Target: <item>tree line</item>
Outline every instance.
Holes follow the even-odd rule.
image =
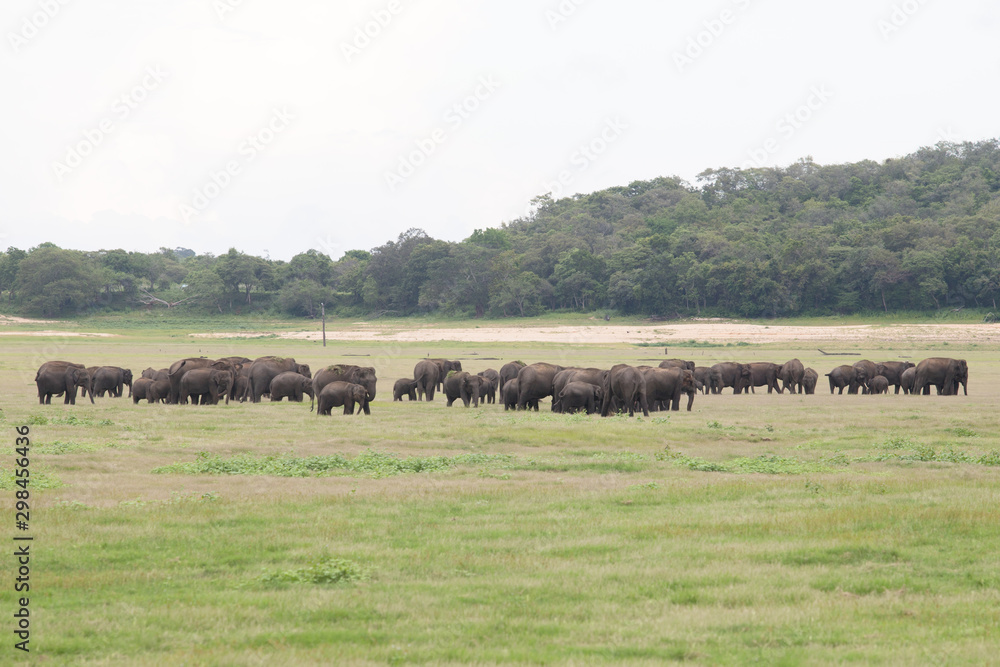
[[[317,318],[321,304],[336,315],[404,315],[428,313],[482,317],[523,317],[556,310],[603,311],[665,317],[696,315],[762,317],[932,310],[967,306],[996,309],[1000,288],[1000,143],[989,140],[928,146],[902,158],[823,166],[807,158],[783,168],[709,169],[699,174],[694,186],[677,177],[662,177],[556,200],[547,194],[534,199],[531,213],[495,228],[480,229],[459,243],[435,239],[415,227],[371,250],[351,250],[336,260],[312,248],[284,262],[258,257],[232,249],[220,256],[167,247],[150,254],[119,249],[84,252],[44,243],[27,251],[9,247],[0,257],[0,302],[5,310],[27,315],[64,316],[87,312],[169,307],[221,313],[261,312]]]

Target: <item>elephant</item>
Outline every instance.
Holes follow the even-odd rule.
[[[226,397],[228,403],[228,391],[233,381],[232,371],[208,368],[187,371],[181,380],[178,399],[178,404],[185,404],[190,396],[192,405],[197,405],[199,401],[203,405],[208,404],[217,405],[220,397]]]
[[[249,385],[249,373],[252,361],[248,364],[242,364],[236,372],[230,398],[244,402],[250,397]]]
[[[233,370],[239,370],[239,367],[248,366],[252,363],[252,360],[248,358],[240,356],[231,356],[218,359],[217,361],[227,363],[234,367]]]
[[[92,366],[85,369],[90,378],[90,385],[87,387],[80,387],[80,393],[82,397],[86,398],[89,394],[93,384],[93,380],[96,372],[101,366]]]
[[[571,413],[584,409],[588,415],[599,411],[602,405],[604,396],[602,387],[584,381],[571,381],[563,386],[557,397],[561,407],[560,412]]]
[[[691,411],[696,392],[695,379],[694,373],[690,370],[678,367],[670,368],[659,367],[641,369],[646,385],[646,400],[655,410],[661,405],[664,410],[679,410],[681,394],[686,394],[688,398],[686,410]]]
[[[508,381],[516,378],[519,371],[527,365],[516,359],[502,366],[499,372],[499,382],[498,389],[502,392],[503,389]]]
[[[768,395],[777,390],[779,394],[784,392],[778,385],[778,377],[781,366],[770,362],[753,362],[747,365],[750,367],[750,380],[743,388],[743,393],[755,393],[754,388],[757,386],[766,386]]]
[[[644,416],[649,417],[649,412],[646,391],[646,383],[644,375],[639,369],[626,364],[619,364],[612,367],[608,373],[604,388],[604,398],[601,415],[606,417],[610,414],[613,403],[617,402],[620,410],[628,409],[629,416],[634,416],[636,404],[641,408]]]
[[[96,369],[92,376],[92,390],[98,397],[103,396],[106,391],[113,397],[121,397],[124,385],[129,387],[129,397],[132,393],[133,376],[130,369],[124,369],[120,367],[108,366],[104,366]]]
[[[510,410],[516,410],[519,397],[519,390],[517,378],[510,379],[504,384],[504,388],[500,392],[505,411]],[[533,401],[529,400],[527,405],[529,409],[533,409],[538,412],[538,400]]]
[[[232,397],[241,402],[245,402],[248,395],[249,383],[249,379],[247,375],[240,374],[236,376],[231,394]]]
[[[539,400],[548,396],[554,396],[554,379],[556,374],[564,369],[563,367],[543,362],[538,362],[521,368],[517,375],[519,393],[518,404],[518,410],[527,409],[528,402],[532,402],[537,410],[537,405]]]
[[[750,366],[747,364],[742,364],[734,362],[722,362],[712,366],[710,371],[711,389],[712,393],[721,393],[722,389],[726,387],[733,387],[735,394],[742,393],[744,387],[750,382],[751,376]]]
[[[487,369],[476,374],[485,379],[482,389],[482,394],[486,403],[496,403],[496,395],[499,385],[499,373],[494,369]]]
[[[779,367],[778,377],[782,382],[782,394],[786,389],[791,393],[797,393],[802,394],[804,390],[803,383],[805,369],[800,360],[796,358],[786,362]]]
[[[693,371],[696,383],[696,390],[701,390],[704,394],[708,394],[711,389],[711,378],[710,380],[711,371],[711,367],[697,367],[697,365]]]
[[[849,387],[849,393],[858,393],[859,389],[863,393],[867,393],[868,389],[867,385],[869,380],[879,374],[875,362],[867,360],[862,360],[852,364],[856,371],[856,376],[858,379],[854,386]]]
[[[900,376],[900,382],[904,394],[911,394],[916,375],[916,370],[915,366],[903,371]]]
[[[660,368],[679,368],[694,371],[696,366],[695,362],[678,359],[669,359],[661,362],[658,366]]]
[[[843,394],[843,389],[847,386],[849,394],[853,393],[857,393],[857,388],[864,385],[867,381],[868,376],[866,375],[864,370],[850,365],[841,365],[832,370],[830,373],[826,374],[829,378],[831,395],[835,389],[839,389],[839,394]],[[850,391],[853,386],[854,390]]]
[[[376,398],[377,379],[375,367],[363,367],[355,365],[341,364],[327,366],[319,371],[313,378],[313,389],[317,399],[321,391],[329,382],[346,382],[363,386],[366,390],[367,396],[364,406],[366,414],[370,414],[368,404]]]
[[[443,382],[443,392],[447,399],[446,407],[451,407],[456,399],[460,398],[468,409],[472,401],[473,407],[478,407],[480,400],[483,384],[486,380],[480,376],[463,371],[450,371]]]
[[[287,397],[289,401],[304,402],[304,395],[308,395],[310,399],[310,412],[314,407],[314,391],[312,379],[293,371],[286,371],[273,378],[270,384],[270,401],[278,402]]]
[[[432,360],[424,360],[418,361],[414,368],[414,379],[417,385],[418,400],[433,401],[434,394],[437,389],[439,382],[440,371],[437,365]]]
[[[889,382],[883,375],[877,375],[868,381],[868,393],[873,395],[878,394],[888,393]]]
[[[429,361],[435,364],[438,369],[438,380],[436,388],[438,391],[442,390],[442,386],[443,380],[447,377],[448,373],[454,371],[459,372],[463,371],[461,362],[457,360],[451,360],[435,358],[436,359],[425,359],[425,361]]]
[[[131,397],[135,405],[142,399],[148,399],[147,392],[148,388],[155,382],[152,378],[147,378],[141,377],[135,381],[132,387]]]
[[[162,380],[169,380],[169,370],[167,368],[156,370],[150,367],[142,371],[141,378],[145,379]]]
[[[965,395],[967,395],[968,366],[966,360],[936,357],[924,359],[916,367],[915,376],[912,393],[917,394],[923,393],[928,395],[930,385],[936,385],[939,395],[958,395],[959,383],[963,387]]]
[[[169,403],[178,403],[180,392],[180,384],[183,377],[189,371],[194,370],[210,368],[218,370],[232,370],[232,365],[225,361],[218,361],[204,357],[182,359],[175,362],[168,368],[168,379],[170,386],[170,392],[167,401]]]
[[[253,361],[245,357],[233,356],[219,359],[218,362],[227,363],[232,364],[230,369],[234,375],[234,380],[230,389],[228,399],[243,402],[248,398],[249,376],[249,370]],[[242,382],[239,378],[243,378]]]
[[[477,374],[478,377],[482,378],[482,381],[480,389],[481,396],[481,400],[484,404],[496,402],[498,380],[492,380],[489,378]]]
[[[298,373],[308,378],[313,378],[308,364],[298,364],[294,358],[288,358],[273,356],[265,356],[254,360],[250,365],[248,372],[248,396],[254,404],[260,402],[262,395],[268,392],[271,381],[279,374],[289,371]]]
[[[331,415],[332,407],[344,406],[344,415],[350,415],[354,413],[354,405],[358,406],[357,414],[370,415],[368,392],[363,385],[342,381],[332,381],[323,386],[317,397],[317,415]]]
[[[889,384],[895,386],[895,394],[899,393],[902,385],[901,376],[903,372],[910,368],[916,368],[912,362],[881,362],[876,364],[876,373],[886,378]]]
[[[559,396],[564,387],[571,382],[585,382],[597,386],[603,387],[605,380],[606,370],[594,368],[568,368],[557,372],[553,379],[553,398],[551,408],[552,412],[564,412]]]
[[[805,368],[803,376],[803,380],[804,394],[811,395],[815,394],[815,390],[818,380],[818,372],[811,368]]]
[[[518,392],[516,378],[508,380],[500,391],[501,402],[503,403],[505,411],[512,410],[516,410],[517,406]]]
[[[410,401],[418,400],[416,389],[417,385],[416,379],[402,378],[395,382],[393,390],[393,401],[402,401],[403,396],[407,396]]]
[[[61,361],[50,361],[42,364],[36,373],[35,379],[40,404],[50,404],[52,396],[64,395],[64,404],[75,404],[78,389],[91,389],[91,378],[84,365]],[[89,394],[90,402],[94,403],[92,390]]]
[[[146,389],[146,396],[149,403],[155,403],[160,402],[165,403],[169,402],[170,390],[170,380],[154,380],[152,384]]]

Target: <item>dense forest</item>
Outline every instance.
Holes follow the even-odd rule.
[[[48,316],[167,307],[222,313],[262,312],[315,318],[324,302],[328,313],[367,316],[436,313],[482,317],[521,317],[554,310],[605,311],[672,318],[693,315],[764,317],[975,307],[996,309],[1000,290],[1000,145],[996,139],[973,143],[939,143],[899,159],[821,166],[805,158],[785,168],[709,169],[698,175],[697,186],[669,176],[557,200],[545,195],[535,199],[532,214],[497,227],[476,231],[461,243],[438,240],[415,228],[372,250],[351,250],[336,260],[310,249],[285,262],[265,259],[233,250],[221,256],[168,248],[149,254],[115,249],[90,252],[62,249],[48,242],[27,251],[9,247],[0,257],[0,308],[13,313]]]

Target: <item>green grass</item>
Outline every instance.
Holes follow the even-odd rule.
[[[683,661],[698,664],[990,664],[1000,647],[1000,501],[1000,431],[996,419],[1000,345],[986,341],[953,354],[970,360],[970,397],[850,396],[790,395],[697,396],[692,412],[653,413],[647,418],[553,415],[544,400],[540,413],[506,412],[494,405],[473,409],[389,400],[388,389],[426,355],[459,358],[471,373],[515,359],[604,367],[651,357],[651,350],[631,345],[346,342],[323,347],[307,340],[193,340],[184,327],[124,328],[119,339],[6,337],[0,355],[0,412],[12,446],[14,425],[31,428],[32,659],[61,664],[660,664]],[[47,355],[139,369],[198,355],[292,356],[316,369],[338,363],[374,365],[381,380],[371,416],[317,416],[304,404],[191,406],[133,405],[128,398],[39,406],[32,383],[34,358]],[[842,360],[822,355],[810,343],[690,348],[676,354],[704,364],[732,358],[782,361],[794,357],[824,373]],[[919,357],[940,344],[893,343],[857,351],[869,358]],[[6,525],[14,526],[13,456],[0,462]],[[14,591],[0,586],[0,607],[13,610]]]
[[[200,452],[194,462],[175,464],[156,468],[151,471],[158,474],[263,475],[287,477],[326,476],[336,473],[377,478],[405,474],[443,472],[457,466],[477,466],[509,467],[514,458],[508,455],[464,454],[451,457],[400,457],[389,454],[368,450],[353,458],[340,455],[304,457],[239,455],[227,458]]]

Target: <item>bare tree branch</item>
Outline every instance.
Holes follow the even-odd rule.
[[[162,304],[170,308],[185,302],[186,301],[197,298],[199,295],[193,295],[175,302],[169,302],[154,296],[144,289],[140,289],[144,296],[139,298],[139,302],[147,306],[156,303]]]

